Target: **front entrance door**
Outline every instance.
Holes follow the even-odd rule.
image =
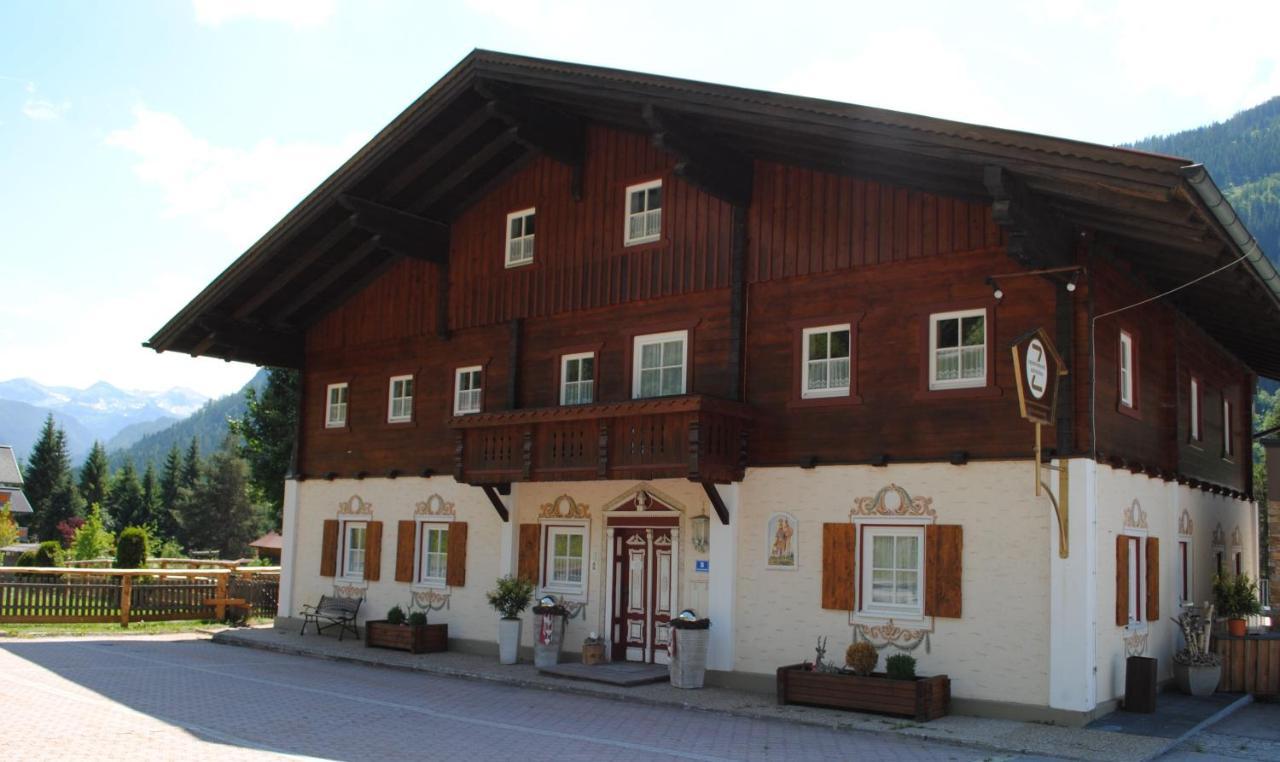
[[[673,563],[671,527],[653,526],[641,528],[618,528],[613,531],[613,546],[611,550],[615,584],[613,593],[612,660],[667,664],[669,660],[670,629],[667,625],[672,615]]]

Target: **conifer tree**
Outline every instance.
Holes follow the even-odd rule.
[[[24,471],[24,491],[33,508],[34,513],[32,526],[40,540],[55,540],[61,542],[63,538],[57,527],[59,522],[78,516],[81,511],[81,503],[72,479],[71,465],[66,443],[65,432],[55,425],[52,414],[48,414],[39,438],[35,444]]]
[[[190,489],[195,489],[199,481],[201,473],[201,464],[199,448],[197,437],[193,436],[185,455],[180,473],[180,485]]]
[[[146,524],[155,529],[159,529],[160,509],[160,491],[158,479],[155,469],[154,464],[148,461],[141,481],[144,512],[147,517]]]
[[[246,555],[248,543],[254,539],[261,529],[262,519],[249,494],[248,471],[247,464],[232,451],[233,444],[229,440],[222,449],[212,455],[204,465],[199,481],[195,489],[189,492],[184,489],[180,492],[178,514],[186,545],[189,550],[217,550],[221,558],[232,559]]]
[[[78,489],[80,495],[87,505],[97,504],[101,506],[107,504],[107,496],[109,485],[110,471],[106,449],[100,441],[95,440],[89,453],[80,469]]]
[[[144,526],[150,518],[145,506],[142,488],[135,468],[130,458],[126,459],[123,466],[117,471],[111,481],[108,498],[109,508],[108,512],[111,524],[117,532],[131,526]]]
[[[261,398],[251,386],[246,391],[246,414],[242,418],[229,420],[231,433],[240,439],[238,454],[248,462],[251,483],[267,506],[274,526],[279,527],[282,511],[285,479],[291,466],[296,435],[297,411],[300,396],[298,371],[289,369],[270,368]]]
[[[179,540],[181,535],[181,529],[176,513],[181,486],[182,454],[175,443],[170,450],[163,465],[159,483],[159,507],[157,513],[157,527],[161,536],[168,539]]]

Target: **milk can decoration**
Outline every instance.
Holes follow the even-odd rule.
[[[669,623],[672,629],[671,648],[671,658],[669,664],[670,683],[676,688],[695,689],[703,687],[705,679],[710,620],[705,618],[699,619],[693,610],[687,609]]]
[[[540,669],[558,665],[563,642],[565,625],[569,612],[563,605],[559,604],[553,596],[548,595],[541,598],[534,608],[536,631],[534,649],[535,666]]]

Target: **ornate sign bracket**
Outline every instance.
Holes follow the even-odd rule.
[[[1042,465],[1042,428],[1043,424],[1054,425],[1060,377],[1068,375],[1063,359],[1044,328],[1037,328],[1013,342],[1011,349],[1021,417],[1034,423],[1035,433],[1033,456],[1034,487],[1036,497],[1045,494],[1052,504],[1059,528],[1059,557],[1065,559],[1069,554],[1069,477],[1065,466]],[[1043,479],[1041,473],[1042,468],[1058,472],[1058,489],[1056,497]]]

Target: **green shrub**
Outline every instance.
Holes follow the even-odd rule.
[[[512,575],[507,575],[497,580],[497,586],[495,590],[486,593],[487,600],[493,608],[501,614],[503,619],[515,619],[531,604],[533,593],[533,585],[528,581]]]
[[[1261,613],[1261,606],[1257,593],[1257,585],[1246,575],[1217,575],[1214,580],[1213,589],[1216,609],[1221,616],[1230,619],[1241,619]]]
[[[121,531],[117,543],[115,567],[125,569],[139,569],[145,566],[148,555],[148,537],[145,528],[132,526]]]
[[[186,557],[180,544],[171,538],[164,538],[160,543],[158,547],[154,549],[152,556],[156,558],[184,558]]]
[[[76,529],[70,545],[70,554],[77,560],[93,560],[107,557],[111,555],[114,536],[104,528],[99,505],[95,503],[90,507],[88,516],[83,524]]]
[[[901,680],[910,680],[915,679],[916,675],[915,671],[916,661],[913,657],[907,654],[896,654],[886,659],[886,671],[889,678]]]
[[[16,565],[20,567],[33,567],[37,565],[36,561],[37,555],[36,550],[28,550],[21,553],[16,561]]]
[[[39,567],[56,567],[60,565],[63,553],[61,543],[54,541],[46,541],[41,543],[39,547],[35,552],[35,561],[33,565]]]
[[[386,619],[389,624],[397,625],[405,623],[406,618],[405,611],[398,605],[391,607],[387,614]]]
[[[415,611],[408,615],[408,624],[415,626],[423,626],[427,624],[427,617],[425,612],[419,611]]]

